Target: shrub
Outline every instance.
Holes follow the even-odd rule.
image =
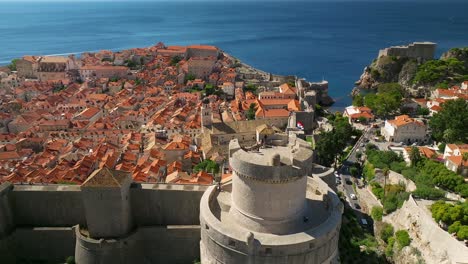
[[[358,169],[354,166],[350,168],[350,174],[354,177],[358,176]]]
[[[419,185],[415,191],[413,192],[413,196],[419,198],[431,200],[435,200],[440,199],[445,197],[445,192],[439,189],[425,185]]]
[[[410,179],[414,181],[414,180],[416,177],[418,173],[416,168],[407,168],[403,170],[402,169],[401,173],[405,178]]]
[[[383,212],[383,208],[379,206],[374,206],[371,211],[371,217],[376,221],[380,221],[382,220]]]
[[[458,231],[457,234],[457,238],[460,240],[467,240],[468,238],[468,226],[464,225],[466,226],[461,226]]]
[[[75,264],[76,263],[74,257],[73,256],[69,256],[69,258],[68,256],[65,262],[67,263],[65,264]]]
[[[411,240],[407,231],[405,230],[400,230],[395,233],[395,239],[397,243],[399,249],[401,249],[409,245],[411,241]]]
[[[420,83],[425,84],[430,83],[439,82],[455,75],[462,74],[466,72],[463,62],[455,58],[450,58],[446,59],[436,60],[431,60],[424,63],[419,66],[413,81],[416,84]]]
[[[367,181],[372,181],[375,177],[375,170],[374,166],[370,163],[366,163],[363,169],[363,174]]]
[[[380,238],[386,243],[388,243],[390,237],[391,238],[394,234],[394,229],[392,225],[388,223],[384,223],[380,232]]]
[[[448,227],[448,232],[451,234],[455,233],[456,234],[462,226],[460,221],[457,221],[455,222],[451,225]]]
[[[368,161],[378,168],[390,168],[392,162],[402,162],[403,160],[399,155],[392,151],[367,150],[366,152]]]
[[[391,257],[393,255],[393,251],[395,240],[395,238],[394,237],[390,237],[388,240],[387,247],[385,249],[385,255]]]
[[[375,79],[378,79],[380,76],[380,72],[376,69],[371,69],[371,77]]]
[[[406,163],[404,162],[392,162],[390,165],[390,169],[393,171],[400,173],[406,168]]]
[[[384,192],[383,188],[379,187],[374,187],[372,188],[372,192],[380,201],[383,197],[383,192]]]

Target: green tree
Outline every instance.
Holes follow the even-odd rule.
[[[373,110],[377,115],[382,116],[386,116],[399,110],[401,105],[401,101],[403,97],[404,93],[402,87],[397,83],[385,83],[378,86],[378,92],[375,94],[367,94],[364,98],[364,104]]]
[[[440,143],[438,146],[438,147],[439,152],[443,152],[442,153],[445,151],[446,144],[444,143]]]
[[[349,123],[346,117],[344,117],[339,113],[330,117],[329,121],[330,120],[333,126],[333,130],[328,132],[322,133],[320,139],[316,145],[317,155],[322,165],[329,166],[334,162],[343,151],[351,139],[351,137],[354,133],[353,129]]]
[[[432,130],[432,135],[434,139],[438,141],[442,141],[448,143],[460,142],[467,143],[468,141],[468,102],[463,99],[458,99],[449,101],[443,104],[442,110],[438,113],[434,114],[434,116],[430,119],[429,124]]]
[[[439,83],[457,76],[461,75],[466,74],[466,70],[463,62],[455,58],[449,58],[447,59],[435,60],[431,60],[424,63],[419,66],[413,80],[413,84],[430,84]]]
[[[250,83],[248,84],[244,87],[244,91],[247,92],[245,91],[249,91],[255,94],[257,93],[257,89],[258,89],[257,85]]]
[[[185,85],[188,81],[192,81],[196,79],[196,77],[193,73],[189,73],[185,76],[184,81]]]
[[[179,56],[175,56],[171,58],[170,64],[171,66],[175,66],[183,59]]]
[[[411,165],[415,166],[421,159],[421,157],[419,149],[417,147],[413,146],[410,151],[409,156],[410,162],[411,160]]]
[[[7,67],[12,71],[17,71],[17,61],[18,63],[19,59],[13,59],[9,65]]]
[[[384,223],[382,226],[382,229],[380,231],[380,238],[386,243],[388,243],[388,239],[392,237],[394,234],[394,229],[392,225],[388,223]]]
[[[375,206],[373,207],[372,208],[371,213],[371,217],[376,221],[382,221],[383,212],[383,208],[379,206]]]
[[[360,94],[358,94],[354,96],[352,101],[352,105],[355,106],[359,107],[364,106],[364,97]]]
[[[366,179],[368,182],[372,181],[375,177],[375,169],[372,163],[366,162],[366,163],[363,170],[363,174]]]
[[[430,112],[428,108],[426,107],[421,107],[419,105],[416,112],[418,116],[419,115],[426,116],[430,114]]]
[[[399,249],[401,249],[405,247],[410,245],[411,240],[407,231],[403,230],[400,230],[395,233],[395,239],[397,243]]]
[[[254,120],[256,115],[257,107],[258,106],[254,103],[251,103],[249,106],[249,108],[246,113],[246,116],[248,120]]]
[[[196,173],[200,171],[204,171],[210,173],[219,173],[220,168],[218,164],[214,161],[210,160],[205,160],[200,163],[196,165],[193,169],[194,172]]]

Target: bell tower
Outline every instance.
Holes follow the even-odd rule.
[[[212,124],[212,112],[210,104],[210,100],[208,98],[204,98],[202,102],[201,111],[201,123],[202,129],[207,126],[211,126]]]

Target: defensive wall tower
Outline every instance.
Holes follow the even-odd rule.
[[[76,263],[168,263],[181,264],[190,263],[199,258],[200,233],[199,218],[199,208],[200,200],[207,186],[168,184],[131,183],[130,175],[124,172],[103,168],[94,172],[82,186],[72,185],[37,184],[38,185],[4,183],[0,185],[0,251],[2,264],[25,263],[63,263],[67,257],[74,256]]]
[[[415,42],[408,45],[400,46],[394,46],[383,49],[379,51],[378,57],[387,56],[406,57],[410,58],[428,60],[433,59],[436,50],[437,44],[432,42]]]
[[[337,263],[339,232],[343,207],[336,194],[318,177],[308,177],[312,172],[313,152],[309,144],[293,135],[282,138],[277,136],[272,140],[266,140],[262,146],[257,146],[247,149],[240,146],[238,140],[232,140],[229,147],[230,165],[233,171],[232,182],[221,187],[211,187],[206,190],[201,200],[200,209],[201,237],[200,249],[202,263],[210,264],[251,263]]]

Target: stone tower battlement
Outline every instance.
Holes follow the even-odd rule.
[[[394,46],[380,50],[378,57],[387,56],[407,57],[409,58],[422,59],[426,60],[433,59],[435,52],[437,44],[432,42],[415,42],[408,45],[402,46]]]
[[[232,181],[221,188],[211,187],[204,193],[200,205],[201,240],[200,247],[202,264],[226,263],[336,263],[338,252],[337,247],[343,207],[336,194],[318,177],[311,177],[313,168],[312,162],[313,152],[309,144],[293,135],[289,136],[276,135],[273,140],[265,138],[264,144],[248,148],[242,148],[236,139],[231,141],[229,150],[230,166],[233,170]]]
[[[229,147],[230,163],[231,167],[238,176],[271,183],[279,183],[296,180],[307,175],[311,175],[312,167],[313,151],[307,143],[304,145],[302,140],[298,140],[294,137],[285,141],[279,140],[269,141],[268,145],[258,147],[253,150],[246,150],[241,147],[237,139],[231,141]]]

